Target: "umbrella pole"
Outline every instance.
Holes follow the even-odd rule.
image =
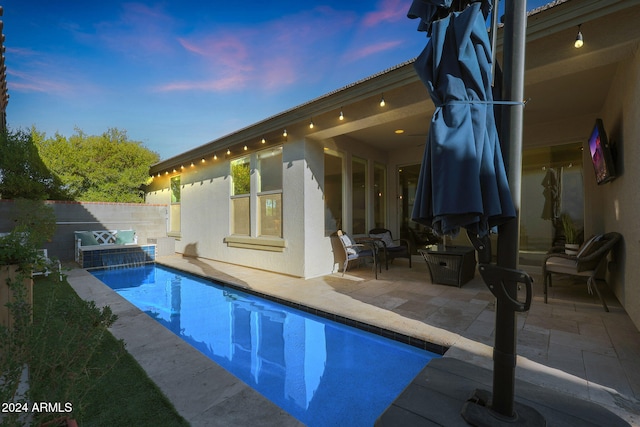
[[[523,104],[503,106],[502,123],[503,149],[511,193],[516,211],[516,218],[499,227],[497,258],[497,264],[502,268],[517,269],[519,246],[519,216],[521,201],[522,124],[523,118]],[[494,349],[494,369],[492,409],[498,413],[510,417],[514,415],[514,396],[516,353],[516,314],[509,305],[498,298],[496,308],[496,333]],[[526,0],[510,0],[505,2],[505,19],[503,47],[503,100],[524,100],[524,82],[526,34]],[[517,300],[517,285],[506,287],[512,298]]]
[[[499,227],[497,255],[497,266],[481,263],[479,268],[484,280],[496,297],[496,324],[493,356],[494,364],[492,394],[485,390],[476,390],[463,408],[462,415],[468,424],[478,426],[546,426],[546,420],[535,408],[515,402],[516,337],[516,312],[528,311],[532,296],[532,283],[530,277],[524,272],[517,270],[519,250],[519,216],[521,200],[521,177],[523,104],[504,105],[502,116],[502,150],[504,155],[510,189],[517,217]],[[505,4],[505,17],[503,51],[503,93],[502,99],[512,101],[524,100],[524,60],[526,40],[526,0],[507,0]],[[518,302],[518,286],[521,282],[527,289],[526,303]]]

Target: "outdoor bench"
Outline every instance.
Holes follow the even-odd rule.
[[[83,268],[108,267],[126,265],[136,265],[155,261],[156,244],[151,244],[139,245],[137,236],[134,230],[95,230],[93,231],[78,231],[74,232],[75,250],[75,260]]]

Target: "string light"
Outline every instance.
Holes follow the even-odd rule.
[[[583,36],[581,32],[581,25],[582,24],[578,25],[578,31],[575,42],[574,44],[575,48],[581,48],[584,44]]]

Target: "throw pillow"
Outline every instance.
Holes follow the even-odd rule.
[[[399,246],[399,244],[393,241],[391,237],[390,233],[386,232],[385,233],[379,234],[370,234],[370,237],[374,238],[378,238],[382,240],[387,248],[391,248]]]
[[[583,244],[576,256],[576,258],[579,258],[587,256],[597,250],[601,245],[597,243],[602,239],[603,235],[599,235],[595,235],[591,237],[588,241]]]
[[[349,237],[348,235],[344,234],[340,236],[339,236],[342,242],[345,247],[347,254],[353,255],[358,253],[358,249],[357,247],[353,247],[353,243]]]
[[[78,232],[74,234],[77,236],[75,237],[80,239],[81,241],[81,245],[84,246],[88,246],[99,245],[99,244],[92,232]]]
[[[131,230],[118,230],[116,234],[116,237],[115,244],[121,245],[132,244],[134,243],[135,231]]]

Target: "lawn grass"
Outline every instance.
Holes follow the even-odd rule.
[[[60,283],[52,277],[35,279],[33,308],[34,322],[33,357],[30,364],[31,373],[30,384],[32,401],[69,402],[73,405],[73,412],[70,417],[75,418],[81,426],[109,426],[120,425],[143,426],[185,426],[189,425],[175,410],[171,404],[130,354],[126,352],[123,342],[116,339],[105,328],[114,320],[109,309],[101,310],[91,303],[82,301],[66,281]],[[55,414],[49,414],[38,421],[55,418]]]

